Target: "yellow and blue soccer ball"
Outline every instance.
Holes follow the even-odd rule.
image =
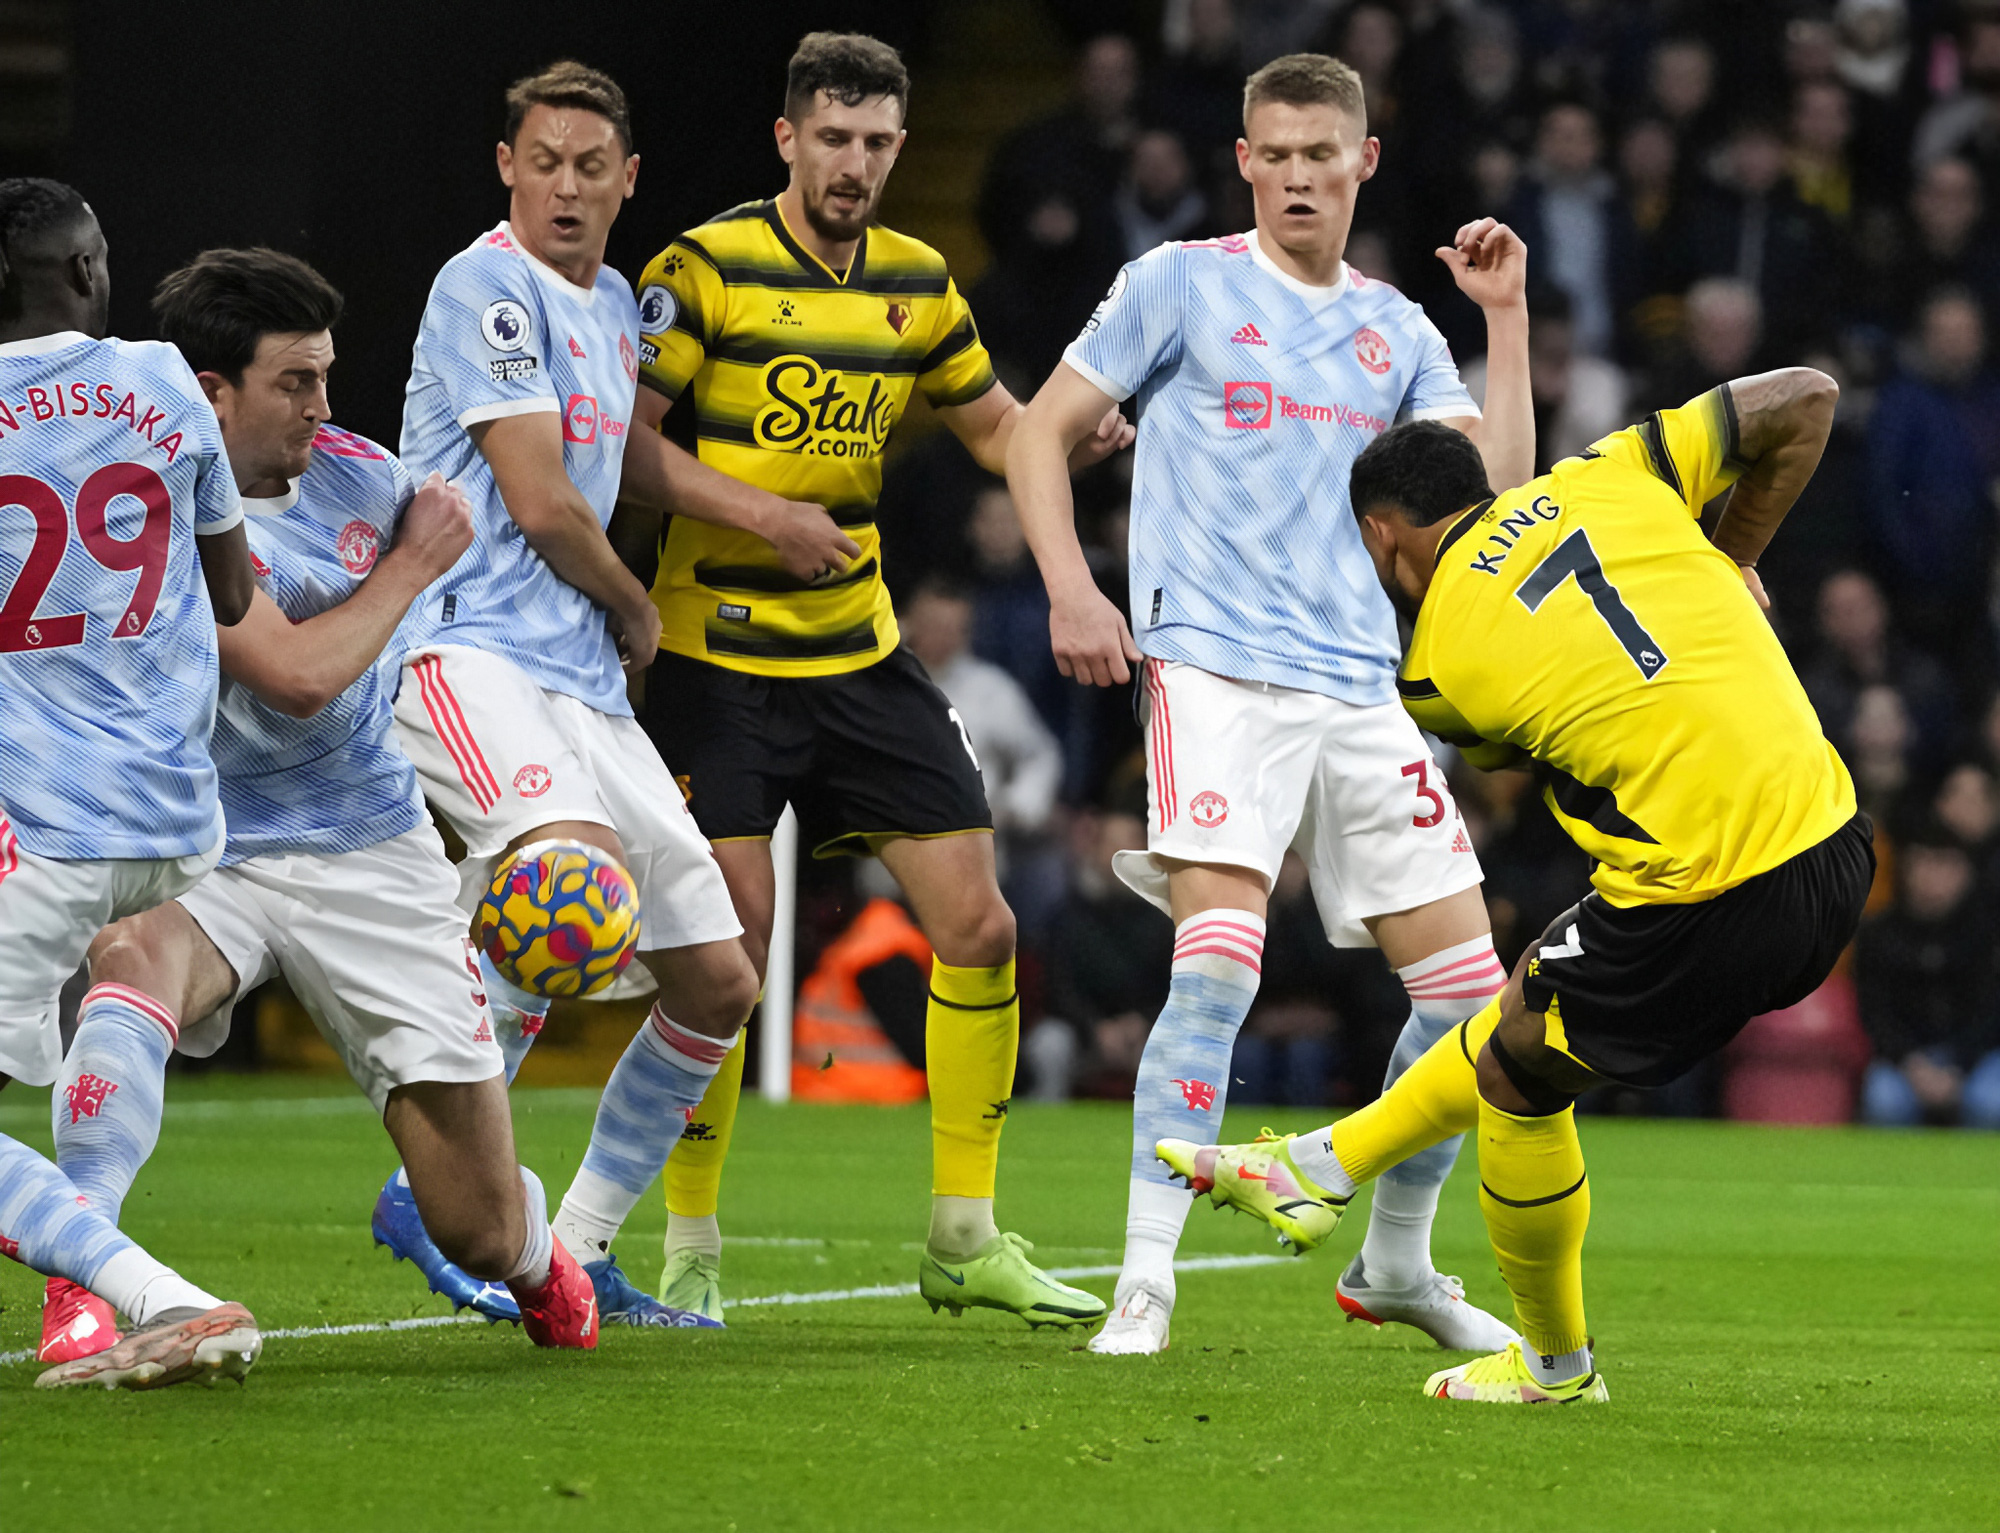
[[[555,997],[586,997],[610,985],[634,957],[641,929],[637,889],[627,868],[602,850],[579,840],[554,839],[522,847],[498,866],[478,909],[482,946],[500,975],[534,994]]]

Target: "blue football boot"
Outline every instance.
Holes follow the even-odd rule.
[[[602,1259],[584,1264],[583,1270],[591,1279],[597,1298],[600,1325],[672,1328],[724,1328],[722,1321],[692,1311],[671,1307],[640,1290],[627,1279],[618,1266],[615,1256],[607,1255]]]
[[[399,1171],[388,1179],[375,1204],[370,1226],[375,1243],[388,1248],[395,1260],[411,1260],[425,1277],[431,1291],[449,1299],[455,1311],[470,1307],[490,1322],[521,1320],[517,1303],[504,1285],[477,1279],[446,1259],[424,1229],[412,1192]]]

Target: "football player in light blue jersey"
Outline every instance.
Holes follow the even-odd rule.
[[[557,837],[587,841],[627,867],[639,891],[642,963],[659,984],[659,1002],[609,1079],[585,1155],[555,1221],[557,1238],[591,1273],[604,1324],[678,1326],[699,1319],[659,1303],[627,1281],[609,1248],[737,1040],[759,988],[720,869],[654,746],[632,716],[624,680],[653,662],[661,623],[648,591],[621,562],[604,531],[621,494],[654,511],[702,516],[740,490],[711,468],[682,469],[669,505],[665,442],[652,431],[631,432],[640,316],[627,282],[603,263],[606,239],[638,173],[624,93],[603,73],[562,62],[513,85],[496,163],[509,193],[509,217],[447,263],[436,280],[419,329],[403,424],[403,457],[416,475],[437,468],[461,481],[474,501],[475,546],[421,601],[395,707],[398,733],[431,802],[466,843],[461,900],[472,911],[498,864],[525,845]],[[509,982],[486,961],[482,969],[510,1076],[540,1029],[549,1001]],[[838,566],[845,537],[819,507],[795,507],[813,567]]]
[[[251,601],[251,572],[238,497],[215,417],[182,359],[168,346],[103,339],[109,299],[105,241],[91,208],[66,184],[27,178],[0,181],[0,616],[0,1080],[51,1085],[60,1066],[57,994],[104,925],[187,890],[221,855],[223,830],[207,743],[216,692],[216,621],[239,623]],[[60,1169],[26,1145],[0,1134],[0,1250],[74,1291],[102,1294],[98,1357],[49,1369],[37,1382],[153,1388],[223,1372],[241,1379],[262,1347],[253,1316],[191,1284],[126,1238]],[[86,1076],[53,1096],[56,1114],[97,1113],[116,1083]],[[132,1316],[136,1329],[121,1339],[112,1328],[112,1308]]]
[[[1396,700],[1396,623],[1347,508],[1348,467],[1366,444],[1399,419],[1441,419],[1475,438],[1495,486],[1525,483],[1534,468],[1522,244],[1506,227],[1482,219],[1437,253],[1488,317],[1490,415],[1481,420],[1440,335],[1417,305],[1342,260],[1358,189],[1377,167],[1358,75],[1323,55],[1291,55],[1248,80],[1238,166],[1253,190],[1257,226],[1239,237],[1163,246],[1128,264],[1028,411],[1008,454],[1009,483],[1050,593],[1052,645],[1061,670],[1087,685],[1123,684],[1142,657],[1151,809],[1148,850],[1120,854],[1119,876],[1177,922],[1170,997],[1148,1041],[1137,1081],[1126,1251],[1113,1316],[1091,1346],[1098,1353],[1153,1353],[1166,1347],[1175,1291],[1171,1262],[1192,1197],[1154,1156],[1160,1138],[1201,1138],[1224,1112],[1233,1042],[1258,988],[1269,891],[1288,849],[1303,857],[1329,941],[1380,948],[1403,981],[1413,1008],[1390,1064],[1390,1079],[1502,986],[1473,851],[1436,761]],[[1453,1139],[1378,1184],[1367,1240],[1336,1290],[1349,1318],[1412,1323],[1446,1347],[1500,1349],[1514,1332],[1464,1300],[1461,1283],[1434,1270],[1428,1240],[1439,1191],[1458,1150]],[[1142,405],[1131,507],[1131,626],[1097,590],[1079,548],[1063,458],[1111,405],[1136,395]]]
[[[414,600],[468,548],[472,533],[470,502],[435,473],[415,492],[400,462],[372,442],[329,425],[326,387],[341,296],[301,260],[263,249],[208,251],[162,281],[153,303],[162,332],[184,352],[214,407],[243,499],[258,590],[245,621],[221,636],[222,691],[213,747],[230,834],[220,869],[178,899],[108,928],[90,949],[92,981],[62,1073],[54,1128],[59,1166],[113,1220],[159,1135],[164,1073],[170,1051],[205,1057],[226,1039],[234,1006],[255,987],[281,974],[377,1109],[408,1165],[400,1202],[424,1210],[440,1265],[483,1280],[449,1296],[521,1319],[537,1345],[594,1346],[594,1291],[578,1267],[554,1248],[540,1183],[517,1165],[502,1062],[457,898],[458,877],[425,813],[413,767],[395,743],[384,656]],[[100,1302],[53,1284],[44,1306],[43,1355],[88,1356],[110,1328]],[[109,1082],[92,1114],[65,1113],[59,1104],[88,1080]]]

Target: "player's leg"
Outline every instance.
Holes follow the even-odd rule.
[[[609,1248],[638,1198],[661,1169],[740,1035],[759,988],[723,876],[676,783],[636,721],[599,714],[570,699],[552,698],[568,738],[588,769],[619,830],[640,896],[645,963],[660,985],[656,1004],[606,1083],[587,1150],[555,1221],[557,1238],[584,1262],[597,1287],[605,1324],[686,1325],[702,1318],[667,1309],[626,1281]]]
[[[1261,971],[1268,889],[1305,806],[1314,757],[1313,702],[1307,695],[1226,680],[1184,665],[1148,661],[1144,669],[1149,798],[1149,847],[1146,853],[1120,853],[1116,865],[1122,879],[1172,916],[1177,932],[1168,999],[1145,1044],[1135,1089],[1125,1254],[1114,1300],[1117,1310],[1091,1348],[1104,1354],[1163,1350],[1177,1293],[1172,1264],[1193,1198],[1155,1153],[1163,1138],[1203,1144],[1219,1132],[1227,1099],[1234,1042],[1255,998]]]
[[[158,1387],[222,1371],[240,1379],[262,1348],[253,1319],[240,1305],[226,1304],[185,1279],[123,1235],[58,1166],[17,1140],[0,1134],[0,1248],[34,1270],[84,1289],[133,1319],[136,1330],[109,1348],[53,1367],[37,1381],[51,1387],[83,1382],[139,1388]],[[0,1087],[14,1077],[34,1085],[53,1084],[61,1066],[55,997],[100,928],[119,915],[145,908],[185,887],[211,859],[192,858],[160,863],[83,863],[40,859],[13,844],[11,832],[0,817],[7,855],[0,870]]]

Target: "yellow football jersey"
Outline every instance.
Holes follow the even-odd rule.
[[[663,618],[662,648],[738,670],[783,677],[833,674],[867,667],[895,648],[899,635],[885,585],[874,512],[881,485],[883,448],[915,386],[937,407],[969,403],[995,385],[991,361],[941,256],[921,242],[879,227],[866,230],[844,275],[832,272],[792,237],[774,199],[740,206],[680,237],[648,265],[640,281],[641,381],[674,400],[692,384],[700,460],[727,474],[792,500],[821,503],[862,549],[845,573],[810,587],[785,571],[770,545],[753,535],[680,517],[667,523],[653,595]]]
[[[1857,810],[1851,779],[1822,730],[1792,667],[1733,562],[1706,539],[1696,522],[1702,506],[1741,474],[1733,402],[1721,388],[1604,439],[1541,477],[1463,515],[1445,535],[1398,685],[1417,723],[1447,739],[1506,742],[1535,759],[1549,804],[1566,831],[1597,861],[1592,882],[1612,905],[1700,902],[1768,870],[1837,832]]]

